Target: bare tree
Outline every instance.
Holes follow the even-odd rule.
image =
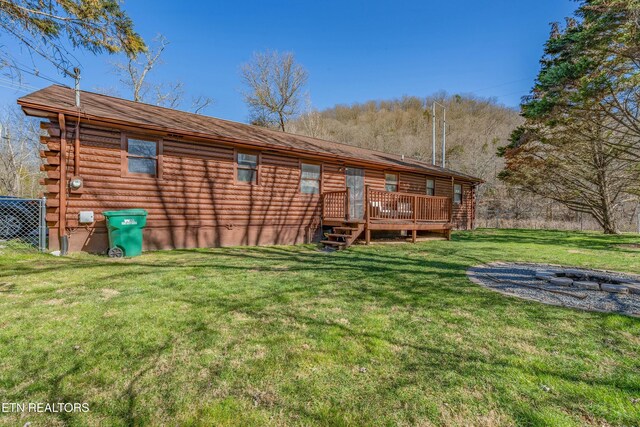
[[[30,197],[35,197],[39,191],[39,178],[41,174],[39,170],[40,160],[38,153],[39,129],[37,121],[26,117],[17,109],[7,109],[0,119],[0,194]]]
[[[579,118],[565,125],[555,127],[524,125],[513,132],[511,144],[501,150],[506,160],[505,168],[500,176],[507,182],[523,190],[558,202],[575,212],[589,214],[598,222],[606,234],[614,234],[618,232],[618,225],[616,219],[620,210],[625,203],[636,200],[632,193],[640,178],[640,170],[633,159],[627,159],[620,155],[622,149],[620,143],[616,143],[618,134],[607,129],[616,126],[602,113],[596,125]]]
[[[133,101],[142,102],[146,100],[150,88],[146,80],[148,73],[157,65],[161,64],[161,56],[169,43],[163,35],[159,34],[153,41],[155,46],[149,49],[145,52],[137,56],[129,57],[127,63],[114,63],[115,70],[120,76],[120,82],[131,90]]]
[[[139,102],[145,102],[169,108],[178,108],[183,104],[185,96],[185,84],[179,81],[164,83],[156,83],[148,81],[148,76],[151,71],[163,63],[162,56],[170,42],[160,33],[153,41],[154,46],[136,57],[129,57],[126,63],[113,63],[114,67],[120,78],[120,82],[131,91],[132,100]],[[194,98],[190,107],[191,111],[198,114],[213,104],[213,99],[202,94]]]
[[[280,130],[285,131],[285,125],[293,117],[299,113],[302,90],[308,80],[308,73],[301,65],[296,63],[293,53],[285,52],[281,54],[276,51],[269,51],[262,53],[254,53],[252,60],[241,66],[241,77],[243,82],[247,87],[243,94],[250,111],[252,123],[264,126],[277,126]]]
[[[162,83],[153,85],[154,100],[156,105],[174,109],[178,108],[184,99],[184,84],[178,81],[164,84]]]
[[[196,114],[200,114],[204,110],[213,105],[214,101],[211,97],[200,95],[192,98],[191,111]]]

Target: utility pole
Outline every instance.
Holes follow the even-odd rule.
[[[73,71],[74,71],[75,87],[75,100],[76,108],[80,108],[80,69],[76,66]]]
[[[436,166],[436,105],[440,106],[443,110],[443,128],[442,151],[442,167],[444,168],[446,164],[446,107],[442,104],[434,100],[432,106],[433,124],[432,147],[432,164]]]
[[[433,129],[432,140],[432,165],[436,166],[436,108],[435,101],[432,105],[432,125]]]
[[[443,107],[443,130],[442,151],[442,168],[445,168],[446,162],[445,163],[446,155],[446,109],[447,108]]]

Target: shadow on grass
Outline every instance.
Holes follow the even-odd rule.
[[[601,233],[553,230],[509,229],[481,229],[476,232],[453,233],[453,241],[474,243],[507,244],[531,244],[593,250],[615,250],[619,252],[638,253],[632,249],[615,246],[624,243],[640,242],[640,236],[630,234],[612,235],[606,235]]]
[[[158,298],[158,290],[173,290],[163,298],[187,304],[190,315],[180,319],[162,319],[172,325],[163,343],[129,353],[122,347],[123,357],[132,359],[132,372],[118,397],[127,402],[112,415],[128,425],[145,424],[145,412],[154,410],[136,406],[145,377],[153,374],[160,358],[176,351],[176,345],[187,346],[190,351],[217,346],[215,333],[198,315],[214,314],[223,320],[236,312],[252,319],[264,319],[281,324],[299,324],[316,336],[337,335],[356,341],[364,350],[379,341],[407,352],[399,367],[400,375],[385,379],[384,392],[393,395],[409,385],[424,388],[424,378],[431,378],[436,387],[447,387],[443,373],[454,373],[466,384],[486,378],[491,382],[507,381],[509,374],[524,369],[517,350],[497,344],[490,352],[476,342],[469,347],[465,334],[477,326],[490,331],[493,318],[497,328],[513,327],[523,329],[555,331],[562,322],[589,320],[602,338],[612,335],[606,323],[612,314],[580,313],[504,297],[471,284],[466,277],[467,266],[484,263],[492,255],[459,249],[457,242],[477,242],[481,244],[534,243],[558,245],[558,235],[551,233],[507,233],[503,235],[480,234],[476,235],[457,234],[454,242],[386,247],[355,247],[348,251],[326,254],[307,247],[276,247],[181,250],[154,253],[121,262],[98,257],[59,258],[38,258],[38,264],[28,262],[4,265],[0,278],[40,276],[62,278],[66,285],[80,284],[98,289],[106,283],[124,290],[134,282],[144,297]],[[337,306],[359,309],[371,304],[389,314],[397,307],[413,315],[424,313],[449,330],[462,336],[460,347],[453,347],[451,341],[416,337],[410,334],[411,328],[394,317],[392,330],[379,331],[339,322],[317,302],[328,299]],[[67,377],[92,372],[111,352],[111,347],[125,345],[115,335],[114,340],[91,341],[91,353],[80,354],[62,374],[51,378],[38,369],[46,364],[46,353],[38,360],[30,361],[26,372],[48,390],[50,399],[78,400],[83,395],[64,395],[61,385]],[[630,394],[639,392],[636,380],[630,375],[593,375],[575,370],[560,363],[528,363],[524,368],[530,376],[554,378],[566,382],[618,389]],[[278,402],[280,409],[320,423],[327,420],[302,404]],[[532,397],[526,396],[509,403],[511,415],[524,424],[540,423],[533,412],[518,411],[518,405]],[[570,244],[586,248],[607,249],[611,238],[595,242],[575,237]],[[177,404],[179,390],[159,386],[154,392],[164,393],[167,406]],[[231,361],[223,360],[224,366],[213,365],[208,372],[209,378],[215,378]],[[557,396],[556,407],[566,408],[568,403]],[[224,279],[229,283],[212,282],[208,274]],[[303,301],[317,310],[312,314],[305,311]],[[7,292],[23,292],[19,282]],[[109,320],[99,320],[95,326],[109,326]],[[184,278],[177,285],[171,275]],[[234,345],[244,345],[240,335]],[[62,423],[68,424],[75,420],[61,418]],[[277,333],[265,327],[263,334]],[[161,384],[163,377],[152,379]],[[154,283],[143,282],[151,277]]]

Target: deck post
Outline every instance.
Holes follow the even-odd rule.
[[[418,199],[417,195],[413,195],[413,223],[414,225],[412,231],[412,243],[416,243],[417,237],[417,228],[418,206]]]
[[[371,231],[369,226],[370,224],[370,201],[369,203],[370,195],[370,189],[369,185],[365,185],[365,235],[366,245],[370,245],[371,235]]]
[[[455,182],[454,177],[451,177],[451,194],[449,206],[449,222],[452,223],[453,221],[453,199],[455,196]]]
[[[349,187],[347,187],[345,195],[345,202],[344,206],[345,212],[345,218],[346,222],[350,222],[350,191]]]

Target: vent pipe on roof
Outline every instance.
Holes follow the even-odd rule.
[[[77,108],[80,108],[80,69],[76,66],[73,71],[74,71],[75,87],[75,104]]]

